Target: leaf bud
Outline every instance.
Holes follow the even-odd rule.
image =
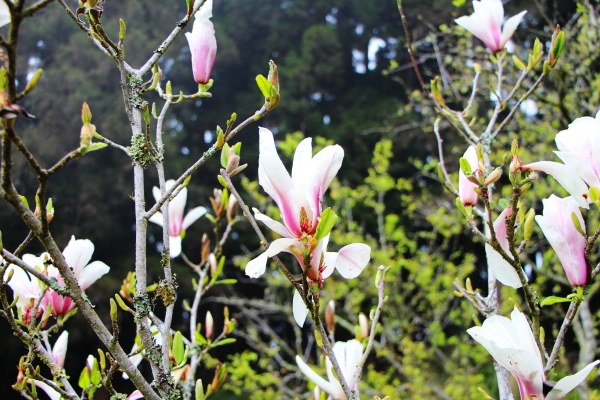
[[[326,308],[325,315],[325,319],[328,332],[330,334],[334,333],[335,329],[335,304],[333,300],[331,300],[328,304]]]
[[[172,96],[172,86],[170,81],[169,80],[166,84],[165,93],[170,96],[171,94]]]
[[[42,77],[43,73],[43,69],[39,68],[34,74],[28,83],[23,93],[23,95],[25,95],[31,92],[37,85]]]
[[[110,316],[112,321],[115,322],[117,319],[117,306],[115,301],[112,297],[110,300]]]
[[[130,309],[125,303],[119,294],[115,294],[114,298],[115,296],[116,301],[121,309],[126,312],[129,312],[130,310]]]
[[[195,400],[205,400],[204,390],[203,389],[202,381],[203,380],[199,379],[196,381],[195,392]],[[192,0],[192,4],[193,2],[193,0]]]
[[[238,203],[237,199],[235,196],[231,196],[229,200],[229,201],[227,209],[227,219],[229,224],[233,224],[235,221],[237,215]]]
[[[437,76],[430,82],[431,92],[433,97],[439,104],[443,106],[445,104],[441,92],[441,81],[439,76]]]
[[[201,243],[202,243],[201,255],[201,259],[203,262],[207,260],[209,255],[210,249],[210,244],[211,242],[206,233],[204,233],[202,237]]]
[[[520,187],[520,194],[522,194],[527,191],[527,190],[531,188],[532,184],[529,182],[526,183]]]
[[[502,174],[502,170],[499,166],[486,178],[484,182],[484,186],[488,186],[499,180]]]
[[[533,224],[535,215],[535,212],[533,208],[529,210],[525,219],[524,225],[524,239],[525,241],[529,241],[531,237],[533,228]]]
[[[123,19],[119,19],[119,24],[120,28],[119,33],[119,41],[121,41],[121,42],[125,40],[126,32],[126,25]]]

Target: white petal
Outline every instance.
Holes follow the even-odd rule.
[[[187,188],[183,188],[178,194],[175,198],[171,199],[168,209],[169,223],[169,235],[176,236],[180,234],[183,226],[184,211],[187,200]]]
[[[68,345],[68,338],[69,334],[68,331],[63,331],[56,341],[52,349],[52,353],[54,360],[59,367],[64,368],[64,363],[67,349]]]
[[[511,37],[512,37],[514,33],[527,11],[523,11],[518,14],[510,18],[506,21],[502,30],[501,40],[500,45],[503,48]]]
[[[198,207],[194,208],[187,213],[183,220],[182,227],[183,230],[185,230],[194,222],[205,214],[206,214],[207,210],[205,207],[199,206],[201,207]]]
[[[516,378],[520,378],[530,390],[529,396],[536,395],[541,399],[543,398],[543,366],[541,361],[534,352],[526,350],[511,348],[499,348],[495,342],[490,342],[497,356],[496,361],[508,370]]]
[[[152,222],[161,226],[163,225],[163,216],[161,212],[156,212],[156,213],[152,215],[149,219],[149,222]]]
[[[294,237],[284,225],[274,220],[262,213],[258,209],[254,208],[253,209],[255,219],[262,222],[270,229],[280,235],[284,237],[290,238]]]
[[[28,305],[30,299],[36,299],[40,297],[42,292],[38,279],[29,275],[29,274],[20,268],[10,264],[5,273],[5,278],[6,278],[10,270],[14,270],[13,275],[9,283],[9,285],[13,291],[15,296],[19,297],[17,304],[18,307],[22,307]]]
[[[562,398],[576,387],[585,380],[594,367],[600,363],[600,359],[588,364],[588,365],[576,374],[562,378],[549,393],[546,397],[546,400],[557,400]]]
[[[360,243],[356,243],[345,246],[339,251],[335,266],[338,271],[344,278],[349,279],[355,278],[361,273],[368,263],[370,259],[370,253],[371,249],[368,245]]]
[[[301,357],[297,355],[296,360],[298,366],[302,373],[319,387],[325,392],[333,396],[340,393],[340,390],[342,390],[341,386],[337,380],[334,382],[330,382],[326,380],[319,375],[310,367],[303,361]]]
[[[159,188],[155,186],[154,186],[152,190],[152,193],[154,198],[156,202],[158,202],[162,196],[161,197],[161,192]]]
[[[309,172],[312,159],[312,151],[311,138],[306,138],[300,142],[296,149],[294,156],[291,176],[295,187],[301,192],[296,194],[298,195],[298,207],[304,207],[307,212],[311,209],[310,208],[305,195],[301,188],[304,188],[306,180],[309,176],[307,172],[308,170]]]
[[[488,267],[496,278],[504,285],[512,287],[516,289],[522,287],[522,284],[517,273],[513,267],[491,246],[486,243],[485,248]]]
[[[10,13],[7,5],[4,1],[0,1],[0,27],[4,26],[10,23],[11,21]]]
[[[325,268],[321,273],[322,278],[324,279],[328,278],[332,274],[335,269],[337,261],[338,256],[338,252],[325,252],[324,255],[324,262]]]
[[[294,238],[295,239],[285,238],[277,239],[270,243],[266,253],[268,254],[268,257],[272,257],[283,251],[288,249],[290,247],[300,244],[299,240]]]
[[[345,350],[346,354],[346,363],[344,367],[344,375],[346,378],[347,382],[351,389],[356,389],[356,383],[354,379],[355,372],[358,365],[362,356],[362,343],[355,339],[347,341]]]
[[[63,252],[63,255],[68,265],[73,271],[74,275],[78,278],[86,265],[89,263],[94,251],[94,245],[90,240],[84,239],[75,240],[75,236],[72,236],[71,240]]]
[[[521,168],[524,170],[535,170],[544,172],[553,176],[573,197],[580,207],[588,209],[589,207],[588,201],[589,197],[588,189],[586,185],[574,169],[566,165],[560,163],[548,161],[541,161],[525,165]]]
[[[595,186],[600,188],[600,181],[594,170],[593,165],[590,165],[589,159],[582,158],[581,156],[574,153],[555,151],[555,154],[567,165],[576,171],[580,178],[584,180],[587,184],[591,186]]]
[[[91,285],[97,280],[104,275],[110,271],[110,267],[103,262],[99,261],[95,261],[86,266],[81,273],[78,280],[79,284],[83,290],[87,289]]]
[[[44,390],[44,391],[48,396],[51,400],[60,400],[61,398],[61,394],[56,391],[48,385],[45,383],[37,380],[33,380],[34,384],[38,387]]]
[[[320,213],[322,200],[325,192],[328,188],[331,182],[339,170],[343,161],[344,153],[343,149],[338,145],[326,147],[316,154],[311,161],[310,168],[307,172],[304,185],[304,192],[310,208],[313,212],[313,224],[316,224],[316,216]]]
[[[293,315],[295,320],[300,327],[303,327],[305,321],[308,315],[309,311],[297,290],[294,290],[293,301]]]
[[[268,258],[267,252],[265,251],[257,257],[249,262],[248,263],[245,268],[245,274],[251,278],[257,278],[262,275],[265,271]]]
[[[170,258],[174,258],[180,255],[182,248],[181,244],[182,240],[181,236],[169,236],[169,252]]]
[[[196,19],[207,19],[212,17],[213,1],[214,0],[206,0],[204,3],[195,15]]]
[[[135,400],[142,399],[144,398],[140,391],[138,390],[136,390],[130,394],[127,398],[127,400]]]

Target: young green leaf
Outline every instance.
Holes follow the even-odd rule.
[[[316,240],[320,240],[329,234],[332,229],[337,221],[338,217],[330,208],[326,208],[322,213],[319,220],[316,231],[315,236],[314,236]]]

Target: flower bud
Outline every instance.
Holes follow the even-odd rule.
[[[211,313],[207,311],[205,322],[205,336],[208,341],[212,338],[214,330],[214,321]]]
[[[335,304],[333,300],[331,300],[328,304],[326,308],[325,315],[325,319],[328,332],[330,334],[334,333],[335,329],[335,325],[334,321],[335,315]]]
[[[534,181],[538,179],[539,178],[539,174],[535,171],[531,171],[527,176],[530,181]]]
[[[229,200],[228,206],[227,209],[227,219],[229,224],[231,224],[236,221],[235,220],[237,215],[238,203],[237,198],[233,196],[231,196]]]
[[[211,275],[214,275],[217,271],[218,264],[215,256],[214,253],[210,253],[208,257],[208,262],[210,266],[210,269]]]
[[[205,232],[202,237],[201,258],[203,262],[207,260],[209,255],[210,247],[210,239],[209,239],[207,234]]]
[[[185,34],[189,44],[192,60],[192,66],[194,79],[199,84],[209,84],[211,74],[217,51],[217,45],[213,23],[209,20],[212,16],[212,1],[205,2],[198,12],[196,13],[192,31]]]
[[[365,338],[369,336],[369,321],[365,314],[360,312],[359,317],[359,323],[360,331],[362,338]]]
[[[500,167],[498,167],[486,178],[484,182],[484,186],[488,186],[499,180],[502,174],[502,171]]]

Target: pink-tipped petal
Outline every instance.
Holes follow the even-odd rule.
[[[138,390],[136,390],[130,394],[127,398],[127,400],[135,400],[142,399],[144,398],[140,391]]]
[[[580,207],[587,209],[589,209],[588,198],[589,200],[589,195],[587,186],[579,176],[575,170],[568,166],[560,163],[548,161],[541,161],[522,166],[522,170],[531,170],[544,172],[554,177],[571,195]]]
[[[185,34],[189,44],[192,60],[192,68],[195,81],[200,84],[205,84],[209,82],[217,50],[217,44],[215,34],[214,27],[210,19],[212,16],[212,0],[207,0],[196,14],[196,18],[193,25],[192,32]]]
[[[69,334],[68,331],[63,331],[56,341],[52,349],[52,355],[55,362],[59,367],[64,368],[64,363],[67,349],[68,345],[68,338]]]
[[[370,260],[370,253],[371,249],[368,245],[360,243],[356,243],[345,246],[339,251],[335,266],[338,271],[345,279],[350,279],[358,277]]]
[[[37,387],[42,389],[48,396],[51,400],[60,400],[62,395],[45,383],[37,380],[33,380],[34,383]]]
[[[187,188],[183,188],[169,203],[168,209],[169,225],[168,229],[170,236],[179,236],[183,228],[184,211],[187,200]],[[165,184],[167,191],[176,184],[174,180],[168,180]]]
[[[297,290],[294,290],[293,301],[292,306],[293,304],[293,315],[294,319],[299,326],[303,327],[304,324],[308,315],[309,311]]]
[[[478,195],[475,191],[476,184],[468,180],[466,176],[463,172],[461,168],[459,168],[459,197],[463,205],[468,206],[475,206],[478,201]],[[470,166],[472,171],[478,170],[478,160],[476,150],[474,146],[469,146],[463,156],[468,162]]]
[[[185,230],[194,222],[207,213],[207,209],[201,206],[191,209],[185,216],[183,220],[182,227],[183,230]]]
[[[343,149],[338,145],[328,146],[323,149],[314,156],[311,162],[309,172],[308,170],[304,188],[306,198],[308,202],[309,206],[313,213],[313,227],[316,227],[316,219],[320,214],[324,194],[333,179],[339,170],[343,161],[344,153]]]
[[[63,255],[68,265],[73,271],[74,275],[78,278],[86,265],[89,263],[94,251],[94,245],[90,240],[84,239],[75,240],[75,236],[72,236],[71,240],[63,252]]]
[[[110,267],[103,262],[99,261],[94,261],[86,266],[83,270],[79,277],[78,282],[83,291],[85,290],[101,277],[106,274],[110,271]]]
[[[306,172],[310,170],[312,158],[312,151],[311,138],[306,138],[300,142],[296,149],[294,156],[291,175],[295,188],[301,192],[296,194],[298,195],[298,207],[305,207],[305,210],[309,213],[310,207],[303,191],[302,190],[305,186],[306,180],[310,179],[310,175]]]
[[[558,400],[563,398],[576,387],[585,380],[595,366],[599,364],[600,360],[596,360],[585,367],[580,371],[573,375],[565,377],[558,381],[552,390],[547,395],[545,400]]]
[[[266,269],[266,265],[268,260],[268,255],[266,251],[257,257],[249,262],[248,263],[245,268],[245,274],[251,278],[257,278],[264,274]]]

